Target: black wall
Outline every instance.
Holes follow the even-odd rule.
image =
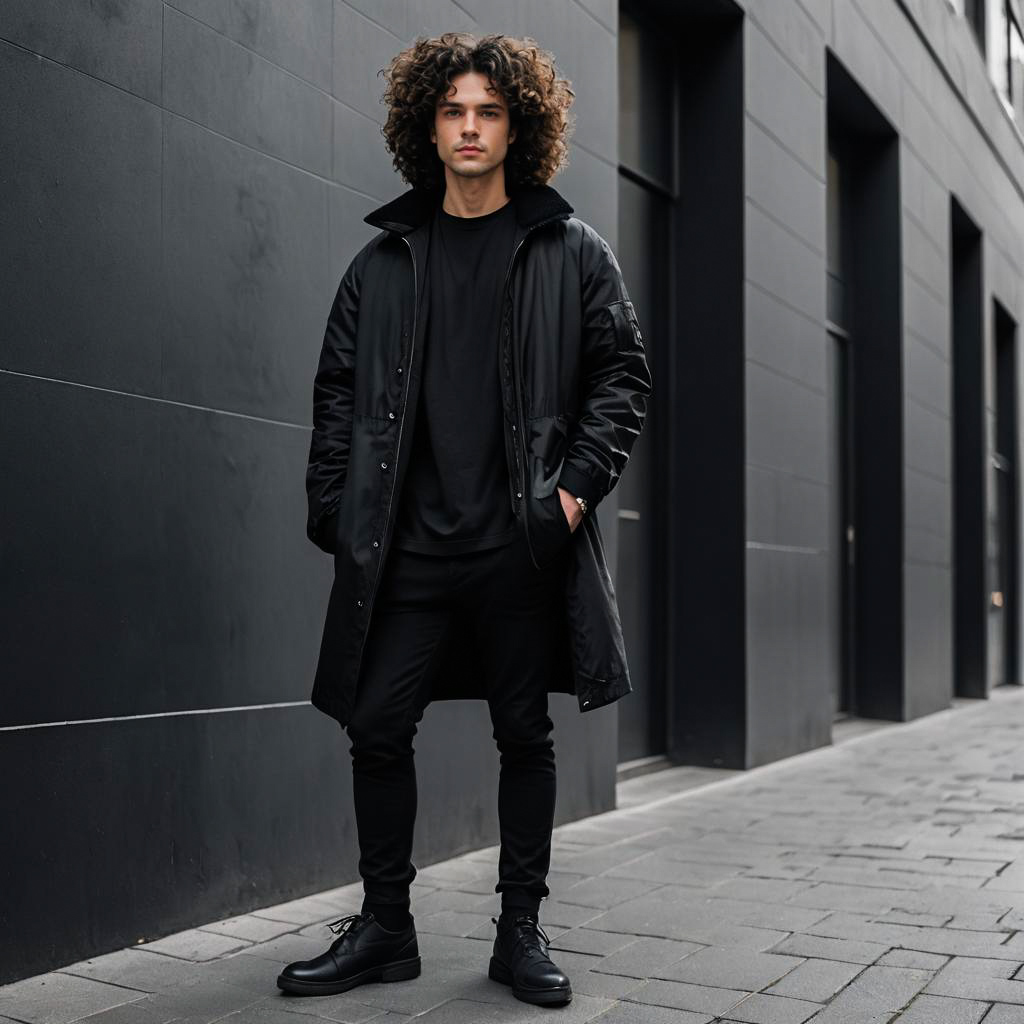
[[[103,5],[11,0],[0,7],[0,193],[0,412],[0,633],[5,701],[0,716],[0,775],[5,781],[5,821],[16,822],[17,841],[3,843],[0,982],[313,891],[357,880],[347,736],[307,703],[330,582],[331,560],[306,541],[304,474],[309,441],[312,378],[336,284],[353,253],[373,234],[362,215],[404,189],[383,146],[380,67],[418,34],[464,29],[532,33],[552,50],[579,91],[571,167],[553,183],[606,238],[615,242],[615,7],[598,1],[529,12],[497,3],[406,5],[314,0],[274,4],[251,0],[107,0]],[[485,703],[456,702],[428,708],[417,743],[421,795],[415,856],[418,866],[496,840],[497,759]],[[581,717],[573,697],[551,698],[559,765],[558,820],[575,818],[613,806],[617,718],[610,708]],[[615,507],[601,512],[614,557]]]

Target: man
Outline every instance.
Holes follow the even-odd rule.
[[[418,42],[391,61],[384,134],[409,191],[365,217],[382,231],[352,259],[330,313],[314,387],[314,425],[307,476],[310,539],[334,555],[335,573],[312,702],[349,732],[364,897],[362,910],[331,925],[340,935],[322,956],[286,966],[277,984],[302,995],[340,992],[366,982],[416,978],[420,961],[409,896],[416,788],[412,741],[427,702],[458,697],[486,697],[501,758],[498,798],[501,842],[496,890],[503,899],[488,975],[530,1003],[557,1005],[571,1001],[571,983],[550,957],[538,910],[547,888],[555,797],[555,771],[548,692],[576,693],[582,711],[610,703],[631,691],[618,615],[594,509],[617,482],[644,420],[651,383],[639,328],[615,259],[607,245],[546,181],[565,163],[571,88],[533,41],[450,34]]]

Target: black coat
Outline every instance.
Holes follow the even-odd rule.
[[[549,677],[548,692],[576,693],[581,712],[605,705],[632,691],[618,610],[595,509],[618,480],[644,422],[651,381],[641,333],[615,257],[598,232],[572,215],[572,208],[552,186],[540,185],[513,190],[517,228],[505,286],[500,333],[500,366],[510,504],[526,534],[533,563],[542,567],[568,542],[571,546],[565,590],[564,644]],[[311,701],[320,710],[347,726],[353,705],[361,658],[382,564],[389,549],[415,418],[427,310],[423,285],[430,238],[430,215],[437,196],[413,188],[367,215],[364,221],[381,229],[354,257],[343,275],[329,316],[313,389],[313,428],[306,481],[309,505],[307,532],[311,540],[334,557],[335,570]],[[485,697],[470,636],[448,644],[430,700]],[[589,501],[588,513],[566,541],[557,484]]]

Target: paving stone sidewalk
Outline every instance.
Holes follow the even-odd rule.
[[[570,975],[576,996],[566,1008],[532,1008],[486,977],[494,927],[497,848],[479,850],[418,871],[414,904],[424,972],[414,981],[362,986],[343,995],[313,998],[283,996],[273,984],[281,964],[320,954],[334,937],[325,923],[359,909],[361,886],[356,884],[171,936],[0,988],[0,1019],[35,1023],[158,1024],[170,1023],[301,1024],[319,1020],[382,1024],[513,1024],[538,1020],[611,1024],[884,1024],[1024,1024],[1024,692],[1001,687],[988,702],[969,702],[912,723],[886,726],[828,747],[743,774],[676,768],[621,784],[619,809],[556,829],[548,899],[540,913],[556,960]]]

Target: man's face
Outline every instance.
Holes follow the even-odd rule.
[[[511,128],[508,109],[504,99],[485,76],[477,72],[466,72],[452,79],[452,88],[448,95],[440,99],[436,107],[434,125],[429,137],[437,146],[439,158],[453,174],[468,177],[477,177],[491,172],[505,160],[509,144],[514,140],[515,134]]]

